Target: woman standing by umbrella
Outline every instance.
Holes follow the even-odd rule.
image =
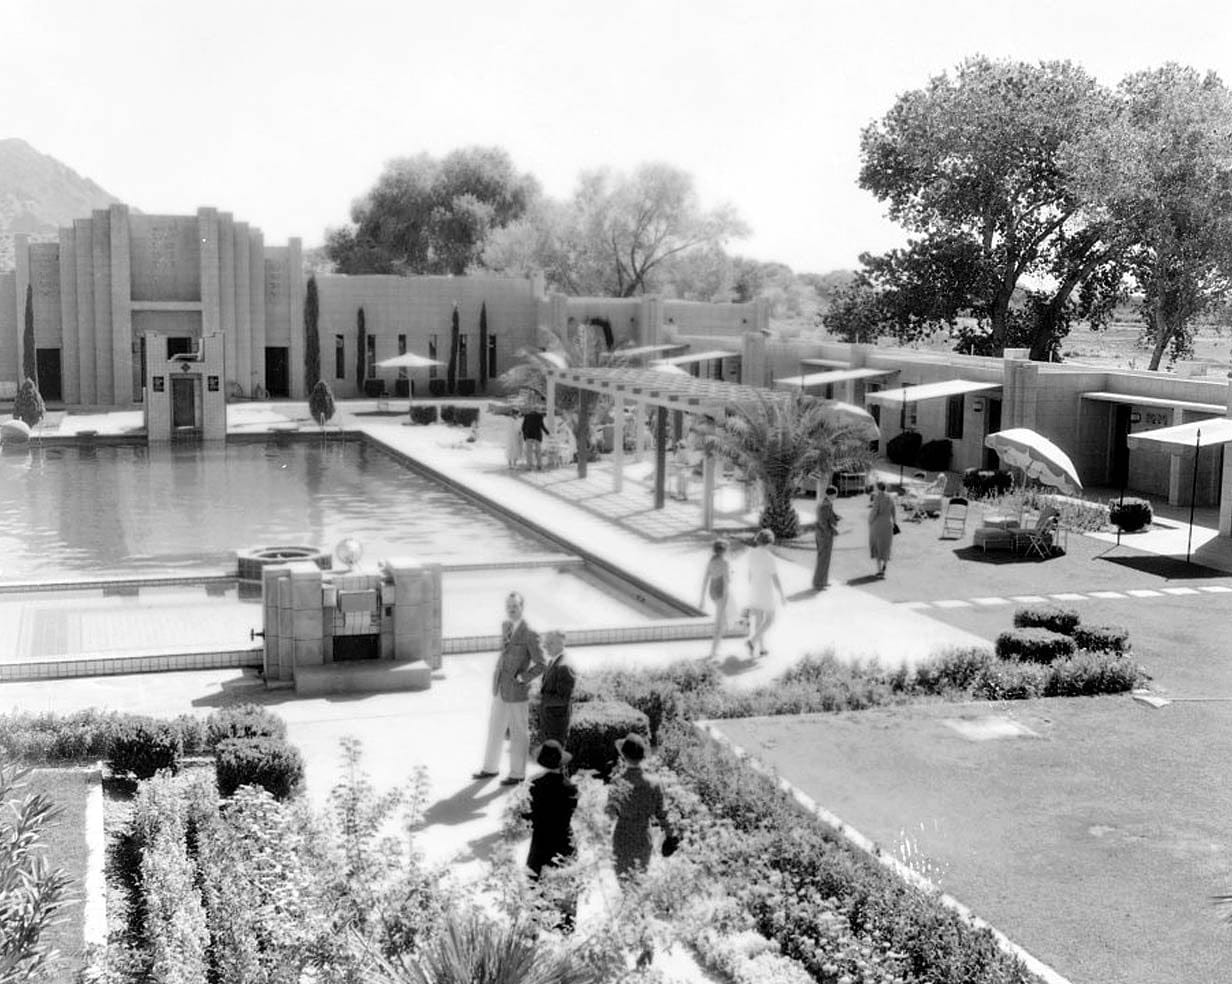
[[[877,576],[883,578],[892,552],[893,536],[897,528],[896,508],[892,498],[888,493],[885,481],[877,481],[872,499],[868,521],[869,525],[869,542],[870,556],[878,565]]]

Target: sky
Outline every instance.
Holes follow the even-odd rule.
[[[477,145],[500,146],[553,197],[568,197],[582,171],[602,167],[629,172],[642,162],[664,161],[692,173],[703,207],[732,203],[753,231],[728,251],[813,272],[856,267],[858,254],[902,245],[905,234],[885,218],[883,205],[858,187],[860,131],[886,113],[898,97],[975,54],[1027,61],[1070,59],[1110,86],[1127,74],[1175,60],[1232,80],[1232,5],[1216,0],[1149,4],[1123,0],[867,0],[842,4],[812,0],[623,0],[619,2],[468,0],[464,3],[284,0],[59,0],[10,6],[5,15],[6,51],[0,66],[0,137],[20,137],[145,213],[189,213],[210,204],[262,229],[268,245],[299,236],[308,247],[323,243],[326,228],[340,226],[391,158]]]

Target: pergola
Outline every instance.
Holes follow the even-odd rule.
[[[608,395],[614,400],[613,492],[622,489],[624,457],[623,425],[625,405],[632,402],[639,408],[652,407],[657,409],[654,443],[655,453],[654,508],[663,509],[665,492],[668,413],[690,413],[722,418],[732,406],[751,405],[769,400],[785,400],[793,398],[791,394],[744,385],[636,367],[545,368],[547,388],[547,418],[553,420],[557,385],[573,387],[582,392],[579,413],[577,468],[579,477],[586,477],[589,434],[588,420],[592,401],[587,394]],[[703,526],[712,529],[714,516],[715,462],[708,455],[703,464]],[[644,430],[638,427],[638,451],[644,450]]]

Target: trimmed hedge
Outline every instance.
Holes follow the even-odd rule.
[[[1023,607],[1016,610],[1013,619],[1014,626],[1020,628],[1042,628],[1065,635],[1073,635],[1081,617],[1076,610],[1053,605]]]
[[[605,781],[609,778],[615,766],[618,755],[615,743],[631,732],[641,734],[649,741],[651,729],[646,715],[623,701],[611,700],[590,700],[576,705],[573,711],[566,747],[573,756],[570,766],[572,770],[592,769]]]
[[[280,801],[293,797],[302,786],[304,777],[303,761],[298,750],[279,737],[257,737],[226,738],[217,744],[215,768],[218,789],[221,796],[230,798],[241,786],[258,785]]]
[[[162,770],[168,770],[173,773],[178,773],[183,755],[183,742],[181,733],[172,723],[150,719],[138,719],[124,723],[117,731],[111,744],[108,760],[109,767],[113,774],[128,774],[137,779],[149,779]]]
[[[1043,691],[1044,696],[1076,697],[1128,692],[1138,684],[1139,668],[1123,655],[1111,652],[1085,652],[1057,662],[1050,667],[1050,674]]]
[[[1008,471],[996,471],[972,468],[964,471],[963,476],[963,488],[969,498],[983,498],[1003,494],[1013,487],[1013,476]]]
[[[1078,625],[1072,633],[1075,642],[1080,649],[1096,652],[1109,652],[1121,654],[1129,650],[1128,631],[1124,627],[1112,625]]]
[[[948,471],[952,460],[952,442],[948,439],[937,439],[923,444],[918,455],[918,466],[929,471]]]
[[[429,425],[435,423],[438,418],[438,407],[434,404],[413,404],[410,409],[410,419],[413,424],[420,425]]]
[[[886,456],[892,463],[904,466],[914,465],[920,453],[923,443],[922,435],[915,431],[905,431],[886,442]]]
[[[68,714],[13,712],[0,715],[0,749],[4,749],[6,755],[32,763],[109,759],[116,736],[136,722],[147,720],[137,715],[89,709]],[[164,723],[179,733],[184,754],[202,754],[206,744],[206,727],[203,721],[191,715],[182,715]]]
[[[286,723],[279,717],[261,706],[250,703],[231,708],[224,708],[212,713],[206,723],[206,741],[208,750],[214,750],[222,741],[231,738],[265,737],[286,738]]]
[[[1050,663],[1058,659],[1070,656],[1076,651],[1075,641],[1070,637],[1044,628],[1032,627],[1014,629],[1001,633],[996,640],[996,655],[1003,660],[1022,660],[1039,663]]]
[[[1132,497],[1126,497],[1119,500],[1111,500],[1109,504],[1109,518],[1111,523],[1119,528],[1124,532],[1135,532],[1149,526],[1153,518],[1151,506],[1149,500]]]

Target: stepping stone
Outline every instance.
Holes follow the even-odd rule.
[[[1076,601],[1087,600],[1087,595],[1076,593],[1058,593],[1050,596],[1052,599],[1066,601]]]
[[[1162,592],[1151,589],[1132,589],[1125,592],[1130,596],[1137,598],[1156,597],[1160,597]]]
[[[1122,599],[1126,597],[1126,595],[1120,592],[1114,591],[1096,591],[1090,593],[1091,598],[1106,599]]]
[[[1232,593],[1232,587],[1220,585],[1215,585],[1213,586],[1202,586],[1200,590],[1210,593]]]
[[[940,608],[947,609],[967,607],[972,607],[972,603],[964,600],[942,600],[933,602],[933,606]]]
[[[1140,693],[1132,693],[1133,700],[1146,704],[1152,708],[1159,709],[1164,707],[1172,702],[1167,699],[1155,696],[1150,694]]]
[[[989,715],[976,718],[955,719],[951,718],[941,719],[941,723],[969,741],[982,741],[1021,738],[1036,738],[1040,737],[1037,733],[1009,717],[1000,715]]]
[[[1007,599],[999,597],[983,597],[972,599],[975,604],[983,606],[992,606],[1008,604],[1009,602]]]
[[[1032,604],[1043,603],[1049,600],[1045,597],[1040,595],[1022,595],[1020,596],[1011,596],[1011,600],[1019,603]]]
[[[1194,595],[1199,594],[1199,591],[1193,588],[1187,587],[1173,587],[1160,589],[1165,593],[1171,595]]]
[[[909,609],[923,609],[931,607],[931,603],[924,601],[913,601],[909,602],[900,603],[900,606]]]

